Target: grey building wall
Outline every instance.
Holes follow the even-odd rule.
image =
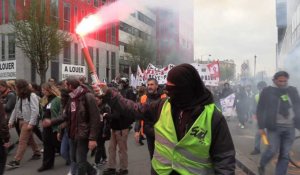
[[[133,15],[127,16],[129,17],[121,22],[123,22],[137,29],[150,35],[154,38],[155,38],[156,34],[156,30],[155,25],[153,26],[151,26],[139,20],[138,15],[139,12],[146,16],[152,20],[154,21],[156,20],[156,16],[151,10],[147,9],[140,9],[138,10],[131,14]],[[121,43],[119,47],[120,55],[120,59],[122,60],[120,64],[121,64],[122,68],[126,67],[125,68],[126,71],[129,70],[128,72],[120,72],[123,74],[128,74],[128,77],[131,73],[131,71],[130,64],[131,64],[129,60],[128,55],[125,51],[125,48]],[[131,38],[133,38],[138,37],[123,31],[119,29],[119,41],[123,43],[128,44]]]
[[[95,67],[99,67],[98,76],[100,80],[106,79],[107,75],[106,76],[107,60],[107,51],[109,54],[109,76],[108,83],[112,78],[112,53],[115,53],[115,76],[119,74],[119,47],[114,45],[109,44],[92,39],[86,38],[86,42],[88,46],[93,48],[92,56]],[[21,49],[16,47],[15,50],[15,57],[17,69],[16,76],[17,74],[17,78],[24,79],[30,82],[34,82],[34,75],[36,78],[35,83],[40,83],[40,79],[37,73],[32,74],[33,71],[30,61],[23,53]],[[50,61],[49,66],[46,76],[46,79],[51,78],[54,72],[59,77],[55,77],[58,81],[62,80],[62,73],[61,69],[63,64],[75,64],[75,48],[74,44],[77,43],[78,45],[78,65],[82,65],[81,44],[74,38],[74,42],[71,43],[70,54],[70,63],[64,63],[63,60],[64,60],[63,49],[55,62],[58,68],[54,68],[55,64],[54,62],[52,65]],[[8,33],[12,33],[10,25],[4,24],[6,25],[0,25],[0,48],[2,48],[2,44],[1,39],[3,34],[5,36],[5,40],[4,44],[5,50],[5,54],[4,52],[5,57],[3,60],[9,60],[8,55]],[[97,55],[96,50],[99,49],[99,64],[97,65],[96,57]],[[0,49],[0,61],[2,61],[2,53],[2,49]],[[88,70],[87,65],[85,70]]]

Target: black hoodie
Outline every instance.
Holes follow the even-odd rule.
[[[3,104],[4,103],[0,103],[0,144],[3,145],[3,144],[8,142],[10,137],[9,131],[8,124],[4,109]]]

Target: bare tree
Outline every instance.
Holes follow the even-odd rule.
[[[231,68],[233,67],[223,66],[221,64],[220,69],[220,79],[221,81],[225,81],[234,80],[235,78],[235,69]]]
[[[137,67],[137,65],[141,65],[139,66],[143,69],[145,69],[149,63],[155,64],[156,53],[155,42],[154,44],[154,39],[150,39],[146,40],[134,37],[129,38],[127,53],[132,63],[132,68],[134,71]]]
[[[16,46],[20,48],[36,70],[40,77],[41,83],[45,82],[46,77],[46,73],[49,67],[50,60],[56,59],[61,51],[71,39],[70,34],[59,30],[59,24],[58,20],[51,15],[51,6],[47,7],[46,5],[39,1],[31,1],[30,5],[25,6],[23,11],[20,14],[16,15],[15,19],[12,23],[12,27],[15,34],[16,40]]]

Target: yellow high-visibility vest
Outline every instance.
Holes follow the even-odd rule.
[[[215,105],[214,104],[206,105],[204,110],[189,130],[182,139],[178,141],[174,124],[171,112],[171,105],[167,99],[163,106],[159,119],[154,126],[155,134],[155,149],[154,154],[152,160],[152,166],[156,172],[160,175],[168,175],[174,170],[179,173],[185,175],[213,175],[214,171],[213,166],[209,152],[211,144],[211,139],[212,135],[211,128],[212,117]]]

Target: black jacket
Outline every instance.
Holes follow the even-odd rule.
[[[111,108],[106,104],[102,104],[101,106],[97,106],[99,107],[100,117],[100,125],[98,141],[102,141],[109,140],[111,136],[111,128],[109,119],[111,116]],[[104,117],[105,112],[106,114]]]
[[[210,150],[210,154],[213,163],[215,174],[230,175],[235,173],[235,151],[232,139],[226,121],[220,112],[215,108],[212,120],[212,141]],[[149,112],[151,117],[155,124],[158,120],[165,100],[159,100],[149,104],[142,105],[126,99],[113,90],[109,90],[106,96],[110,96],[110,106],[116,110],[127,114],[127,117],[135,117],[139,119],[143,119],[141,114]],[[180,140],[185,133],[179,132],[178,125],[178,121],[175,119],[178,118],[179,113],[174,111],[179,111],[172,107],[172,115],[174,119],[174,124],[176,129],[176,133],[179,139]],[[186,131],[189,130],[192,125],[203,110],[200,106],[198,111],[194,113],[186,113],[186,115],[192,114],[192,120],[186,123]],[[179,174],[174,171],[170,174],[174,175]]]
[[[235,100],[234,103],[234,107],[236,107],[236,111],[238,115],[244,116],[248,114],[250,111],[251,113],[252,103],[253,105],[252,100],[252,96],[247,94],[247,92],[243,89],[241,90],[237,93],[236,94]]]
[[[118,131],[122,130],[127,129],[130,127],[134,120],[133,117],[131,117],[127,115],[122,114],[121,116],[121,113],[119,111],[115,110],[112,108],[110,119],[110,126],[112,130]]]
[[[6,143],[8,142],[10,137],[9,133],[8,124],[5,112],[4,113],[4,108],[2,103],[0,103],[0,145],[4,144],[2,143]]]
[[[115,108],[110,108],[112,109],[111,119],[110,124],[111,122],[111,129],[114,130],[121,130],[128,129],[134,121],[134,119],[133,117],[129,117],[128,114],[119,112],[119,111],[113,109]],[[124,98],[134,101],[136,100],[136,96],[133,91],[133,89],[129,87],[127,87],[119,91]]]
[[[270,86],[262,90],[257,107],[256,116],[257,114],[258,125],[260,129],[262,129],[266,128],[270,130],[276,130],[277,110],[278,112],[279,104],[279,97],[275,95],[276,87],[272,87]],[[295,113],[294,122],[295,120],[295,127],[299,129],[300,127],[300,98],[297,89],[294,87],[290,86],[287,88],[287,92],[291,100],[294,113]]]
[[[6,113],[6,115],[7,113],[9,118],[10,116],[10,115],[12,112],[15,106],[16,102],[16,95],[14,91],[11,91],[6,94],[8,95],[2,96],[4,109]]]
[[[153,127],[155,122],[153,120],[154,117],[149,115],[152,115],[148,112],[143,114],[145,115],[143,116],[144,120],[144,132],[148,138],[149,136],[154,137],[154,129]],[[147,95],[147,99],[146,102],[148,105],[156,101],[161,99],[162,91],[159,90],[156,94],[145,94]],[[135,132],[136,132],[140,131],[141,127],[141,125],[140,120],[137,120],[135,126]]]
[[[230,88],[224,88],[222,91],[222,93],[220,95],[221,100],[223,98],[225,98],[235,92]]]

